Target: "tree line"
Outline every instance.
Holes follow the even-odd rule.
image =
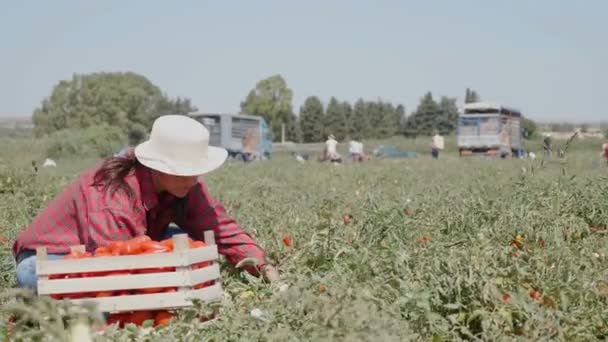
[[[400,134],[405,136],[430,135],[434,133],[449,134],[456,130],[458,110],[455,98],[443,96],[436,101],[430,91],[424,95],[416,109],[407,116],[405,106],[377,99],[372,101],[361,99],[351,103],[333,97],[325,104],[316,96],[307,97],[296,114],[293,109],[293,93],[281,75],[274,75],[258,82],[241,103],[241,113],[261,116],[268,122],[274,141],[280,141],[284,127],[286,139],[296,142],[317,142],[325,140],[330,133],[338,139],[380,139]],[[197,110],[188,97],[171,98],[144,76],[129,72],[122,72],[75,75],[69,80],[62,80],[55,86],[50,94],[33,113],[33,121],[36,135],[40,136],[63,130],[87,128],[102,125],[116,127],[133,142],[143,139],[149,130],[154,119],[163,114],[187,114]],[[479,101],[480,97],[474,90],[466,89],[465,102]]]

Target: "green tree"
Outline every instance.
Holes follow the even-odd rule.
[[[472,103],[481,101],[480,97],[477,92],[468,88],[466,89],[465,98],[465,103]]]
[[[535,122],[532,120],[524,117],[523,119],[522,117],[522,128],[524,132],[524,138],[527,139],[532,139],[535,135],[537,130],[537,126]]]
[[[440,134],[449,134],[455,131],[457,123],[458,115],[457,99],[444,96],[440,99],[439,106],[439,116],[436,120],[435,128],[437,129]]]
[[[396,108],[395,113],[396,119],[398,123],[398,132],[402,134],[404,133],[405,125],[407,121],[406,112],[405,108],[403,105],[399,104]]]
[[[369,125],[367,129],[366,137],[371,138],[380,138],[379,132],[378,130],[381,125],[382,119],[383,119],[381,110],[382,110],[380,101],[376,102],[369,101],[365,101],[365,114],[367,118]]]
[[[396,113],[396,109],[392,103],[379,101],[376,105],[378,108],[378,114],[380,118],[375,129],[376,134],[374,135],[378,138],[385,138],[394,136],[397,132],[399,127],[399,121]]]
[[[345,126],[346,135],[350,137],[353,137],[353,111],[352,107],[349,102],[345,101],[340,103],[341,109],[344,114]]]
[[[302,133],[299,120],[297,116],[293,113],[290,113],[286,126],[286,139],[290,141],[297,142],[302,142]]]
[[[361,138],[368,138],[370,135],[370,128],[369,121],[367,113],[367,106],[363,99],[358,99],[353,107],[352,115],[351,128],[351,136],[357,136]]]
[[[43,100],[41,106],[34,111],[32,120],[35,126],[35,132],[38,136],[65,129],[78,129],[107,124],[121,128],[125,133],[129,133],[133,130],[148,130],[155,118],[163,114],[174,113],[185,113],[194,110],[189,99],[179,99],[179,107],[176,101],[171,100],[155,85],[143,76],[129,72],[125,73],[115,72],[113,73],[97,73],[81,75],[75,74],[71,80],[62,80],[53,89],[51,95]]]
[[[292,125],[292,129],[287,131],[292,135],[296,133],[297,129],[295,127],[292,105],[293,91],[288,88],[286,83],[281,75],[275,75],[258,82],[255,88],[250,91],[244,102],[241,103],[241,108],[243,112],[248,114],[262,116],[269,124],[275,140],[279,140],[281,136],[282,124]],[[287,138],[294,138],[293,136]]]
[[[305,142],[316,142],[323,141],[324,137],[324,120],[323,105],[318,97],[312,96],[307,98],[301,107],[299,116],[300,120],[300,125],[302,133],[302,140]]]
[[[431,135],[441,121],[441,114],[439,106],[433,99],[431,92],[428,92],[422,99],[416,110],[408,119],[406,125],[405,134],[409,136],[426,135]]]
[[[329,102],[324,117],[323,128],[324,126],[324,136],[329,136],[327,135],[332,134],[339,140],[344,140],[348,132],[346,122],[344,108],[338,100],[334,97],[332,97]]]

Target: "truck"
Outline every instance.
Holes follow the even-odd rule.
[[[209,130],[210,138],[209,145],[224,148],[228,151],[229,157],[246,161],[257,160],[269,160],[272,152],[272,141],[271,132],[267,123],[263,117],[245,114],[217,113],[190,113],[189,116],[200,122]]]
[[[506,106],[490,103],[476,102],[474,103],[466,103],[461,113],[459,112],[457,128],[457,143],[461,157],[466,156],[481,155],[504,158],[515,156],[520,156],[523,151],[522,115],[519,110]]]

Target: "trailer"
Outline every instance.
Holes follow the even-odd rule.
[[[209,144],[212,146],[223,147],[228,151],[229,157],[246,160],[261,160],[270,159],[272,151],[272,139],[269,127],[266,121],[260,116],[241,114],[213,113],[191,113],[189,116],[199,121],[209,130],[210,136]]]
[[[522,118],[521,111],[501,105],[477,102],[465,104],[463,111],[459,115],[457,129],[457,140],[460,156],[482,155],[495,157],[498,156],[502,158],[521,155],[523,148],[523,136],[521,126]]]

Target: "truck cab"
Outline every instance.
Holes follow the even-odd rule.
[[[272,140],[269,127],[264,118],[257,116],[241,114],[211,113],[193,113],[188,115],[199,121],[209,130],[210,136],[209,144],[212,146],[223,147],[228,151],[229,157],[246,160],[251,160],[252,155],[255,160],[263,160],[270,159],[272,151]]]
[[[457,133],[457,140],[460,156],[467,156],[478,155],[508,157],[515,155],[520,155],[523,148],[523,138],[521,128],[521,112],[515,109],[495,104],[477,102],[475,103],[467,103],[458,118]]]

